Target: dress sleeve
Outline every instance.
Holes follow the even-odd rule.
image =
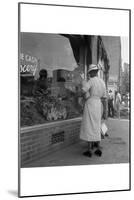
[[[106,86],[104,80],[103,83],[103,96],[102,97],[106,98],[107,97]],[[110,97],[108,94],[108,99]]]
[[[119,102],[121,102],[121,96],[122,95],[118,94]]]
[[[89,91],[89,90],[91,86],[91,81],[90,80],[88,81],[83,80],[82,83],[82,90],[85,92]]]

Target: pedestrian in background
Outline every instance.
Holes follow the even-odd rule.
[[[117,92],[116,90],[115,95],[115,107],[118,119],[119,117],[120,119],[120,113],[121,99],[121,95],[118,90]]]
[[[85,94],[86,98],[81,126],[80,134],[80,138],[88,143],[88,147],[87,151],[82,154],[89,157],[90,157],[92,156],[93,146],[95,142],[97,148],[94,153],[98,156],[101,156],[102,152],[100,148],[101,134],[101,123],[102,107],[101,98],[104,96],[106,96],[106,89],[104,81],[100,78],[98,76],[98,66],[92,64],[92,65],[89,66],[88,75],[88,81],[82,80],[82,89]]]
[[[114,98],[112,91],[113,90],[109,90],[108,97],[108,116],[110,117],[114,117],[114,108],[113,104]]]

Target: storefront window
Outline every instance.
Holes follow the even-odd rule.
[[[25,33],[24,33],[21,33],[21,42],[20,47],[21,52],[20,59],[20,88],[21,98],[20,105],[21,123],[21,127],[29,126],[51,122],[61,120],[65,120],[73,118],[80,117],[82,113],[84,101],[81,91],[80,77],[79,73],[84,73],[84,67],[76,63],[71,46],[68,39],[60,35],[52,34]]]

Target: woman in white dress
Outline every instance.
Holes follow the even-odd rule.
[[[99,144],[101,140],[101,125],[102,107],[101,98],[105,96],[106,96],[106,89],[104,81],[100,78],[98,76],[98,70],[99,70],[97,66],[92,64],[92,65],[89,66],[88,75],[88,81],[83,80],[82,83],[82,89],[85,94],[86,98],[81,126],[80,135],[80,139],[81,139],[88,142],[88,150],[82,154],[86,155],[85,156],[91,157],[92,155],[93,144],[97,144],[97,148],[95,152],[96,155],[101,156],[102,152],[100,148]]]

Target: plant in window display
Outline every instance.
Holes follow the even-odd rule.
[[[47,114],[47,119],[48,121],[62,119],[66,119],[67,115],[67,111],[65,107],[61,104],[60,105],[57,101],[54,106],[54,104],[52,104],[50,109],[48,109]]]
[[[48,94],[45,98],[45,96],[37,97],[36,100],[36,105],[37,109],[47,121],[51,121],[61,119],[66,119],[67,115],[67,111],[65,106],[60,99],[57,98],[53,96],[49,95]]]
[[[44,120],[39,112],[37,111],[36,106],[36,102],[35,102],[32,100],[23,100],[25,101],[21,101],[20,109],[21,121],[21,126],[30,126],[35,124],[44,123]]]

